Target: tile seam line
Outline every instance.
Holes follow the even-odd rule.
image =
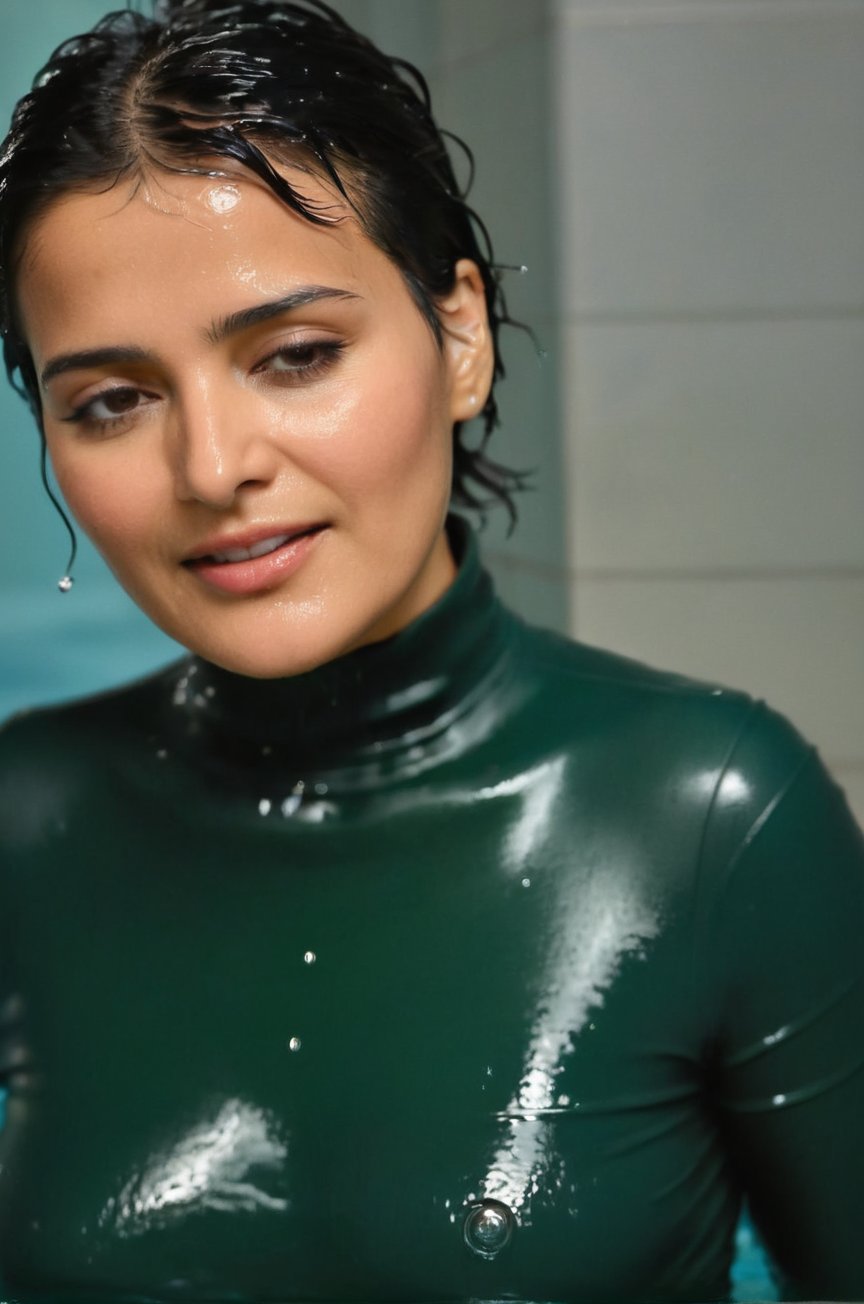
[[[570,326],[628,326],[661,324],[704,325],[718,323],[741,324],[767,324],[791,322],[801,323],[822,322],[864,322],[864,304],[860,307],[843,307],[816,309],[768,309],[642,310],[607,310],[563,311],[562,316],[563,323]]]
[[[556,25],[572,29],[604,29],[648,27],[688,23],[694,24],[798,21],[802,20],[819,21],[828,18],[863,18],[859,0],[822,0],[818,8],[809,0],[782,0],[782,7],[772,0],[744,0],[733,7],[728,0],[693,0],[689,3],[638,6],[632,3],[615,10],[595,5],[584,9],[559,8],[553,16]]]
[[[673,567],[609,567],[563,566],[515,556],[493,549],[484,549],[484,555],[489,562],[505,571],[516,571],[560,582],[654,582],[658,581],[685,582],[719,582],[834,581],[864,581],[864,566],[848,565],[801,567],[784,567],[778,566],[679,568]]]

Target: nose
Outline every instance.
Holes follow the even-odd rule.
[[[231,508],[241,490],[268,485],[278,472],[280,457],[278,447],[269,434],[254,398],[239,387],[221,388],[200,377],[178,400],[174,425],[172,458],[177,498],[183,501],[197,501],[215,508]]]

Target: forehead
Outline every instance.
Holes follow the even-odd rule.
[[[296,214],[255,178],[155,173],[101,192],[77,192],[60,196],[37,218],[27,236],[19,266],[17,290],[24,331],[35,353],[51,348],[59,335],[110,331],[169,327],[278,296],[300,285],[323,284],[350,291],[374,307],[392,307],[394,297],[412,303],[399,270],[365,234],[346,203],[323,182],[307,174],[290,180],[331,222],[319,226]]]

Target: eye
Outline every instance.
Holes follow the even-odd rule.
[[[155,400],[156,396],[134,386],[124,385],[113,387],[98,394],[80,405],[64,420],[94,429],[103,430],[109,429],[124,422]]]
[[[330,369],[337,361],[345,346],[342,341],[330,338],[299,341],[281,346],[261,360],[253,369],[255,373],[269,375],[279,383],[292,383],[314,378]]]

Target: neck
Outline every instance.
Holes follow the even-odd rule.
[[[297,775],[298,783],[307,774],[340,771],[374,774],[426,761],[444,746],[453,744],[451,723],[475,708],[490,677],[499,673],[505,660],[507,616],[495,598],[489,577],[480,567],[476,544],[465,523],[455,516],[447,523],[450,545],[458,570],[453,583],[433,605],[401,631],[302,675],[276,680],[252,679],[231,673],[195,657],[181,665],[173,696],[174,720],[196,751],[203,749],[223,764],[240,763],[244,769],[277,766]]]

